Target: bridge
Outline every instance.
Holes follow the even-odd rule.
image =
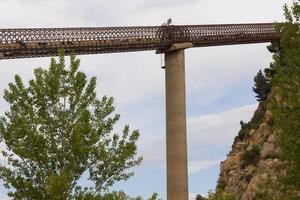
[[[242,44],[270,42],[278,39],[278,35],[275,30],[275,25],[272,23],[266,23],[264,24],[234,24],[212,25],[156,26],[128,27],[112,27],[90,28],[53,28],[21,29],[0,29],[0,59],[22,58],[37,57],[53,56],[57,55],[57,49],[63,48],[66,54],[73,52],[78,55],[85,54],[94,54],[137,51],[156,50],[165,51],[174,43],[192,43],[193,47],[200,47],[224,45]]]
[[[141,51],[156,50],[156,53],[165,53],[166,102],[166,124],[167,158],[167,200],[188,200],[188,181],[187,158],[186,123],[185,84],[185,70],[184,49],[188,48],[227,45],[258,43],[274,42],[279,40],[279,35],[276,30],[276,25],[273,23],[258,23],[256,24],[231,24],[213,25],[151,26],[129,27],[111,27],[89,28],[40,28],[18,29],[0,29],[0,59],[9,59],[39,57],[56,56],[58,53],[58,49],[64,49],[65,54],[71,54],[72,52],[78,55]]]

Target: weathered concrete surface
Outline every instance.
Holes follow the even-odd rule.
[[[167,151],[167,200],[188,200],[188,181],[187,158],[187,149],[186,126],[186,117],[185,94],[185,76],[184,49],[165,52],[165,67],[166,89],[166,129]]]

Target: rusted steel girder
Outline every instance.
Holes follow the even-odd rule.
[[[18,29],[0,29],[0,59],[26,58],[33,57],[39,57],[54,56],[58,54],[58,49],[63,48],[66,54],[73,52],[78,55],[83,54],[96,54],[153,50],[157,50],[162,52],[170,47],[174,43],[180,43],[189,42],[193,44],[193,47],[200,47],[226,45],[256,43],[260,43],[276,41],[279,37],[275,29],[275,23],[262,23],[258,24],[233,24],[211,25],[155,26],[125,27],[110,27],[88,28],[40,28]]]

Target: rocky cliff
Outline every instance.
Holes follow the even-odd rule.
[[[300,98],[299,87],[296,93],[287,90],[291,87],[286,88],[284,93],[279,93],[279,87],[275,87],[267,96],[264,100],[261,100],[258,107],[250,121],[246,123],[241,121],[241,128],[233,143],[231,151],[227,154],[227,159],[220,163],[220,172],[217,187],[215,192],[209,194],[208,199],[198,195],[196,200],[206,199],[211,200],[300,200],[300,181],[300,168],[298,163],[300,148],[300,120],[300,105],[299,107]],[[289,101],[285,99],[291,100],[291,94],[295,94],[296,98]],[[300,83],[300,78],[297,78],[297,84]]]
[[[227,159],[221,162],[220,170],[220,174],[215,194],[210,194],[209,200],[263,200],[280,199],[281,194],[279,190],[280,186],[277,179],[281,176],[284,176],[284,170],[282,159],[283,152],[279,144],[278,135],[273,127],[273,117],[271,112],[267,108],[269,100],[265,100],[260,103],[250,122],[245,123],[241,120],[241,128],[232,146],[232,149],[227,156]],[[207,199],[199,195],[196,200]],[[270,95],[268,99],[271,99]]]
[[[282,173],[280,171],[282,151],[279,146],[278,137],[272,126],[273,124],[272,113],[266,109],[266,102],[261,102],[258,107],[251,121],[247,123],[241,122],[241,129],[233,144],[231,152],[228,155],[226,160],[221,163],[220,172],[216,193],[224,196],[224,199],[234,199],[247,200],[264,199],[263,196],[267,193],[276,193],[276,191],[270,191],[273,187],[266,187],[276,183],[277,176]]]
[[[291,7],[284,5],[284,14],[286,18],[286,22],[282,24],[277,24],[277,29],[280,36],[280,40],[271,44],[268,49],[273,55],[273,60],[268,68],[258,72],[254,79],[255,84],[253,90],[256,94],[256,98],[260,103],[252,119],[247,123],[241,121],[241,129],[236,137],[226,160],[221,163],[220,174],[216,190],[208,195],[208,200],[300,200],[300,109],[300,29],[299,25],[300,21],[300,0],[297,0]],[[196,199],[206,199],[199,195]]]
[[[248,123],[241,121],[241,129],[238,134],[233,143],[231,151],[227,154],[227,159],[221,162],[219,179],[215,193],[211,193],[208,198],[210,200],[300,200],[300,169],[299,165],[300,141],[300,108],[299,104],[300,100],[300,91],[298,86],[300,84],[300,72],[293,82],[297,84],[297,88],[293,91],[290,84],[291,78],[286,79],[287,83],[284,87],[279,85],[273,88],[271,92],[265,98],[260,101],[259,105],[252,118]]]

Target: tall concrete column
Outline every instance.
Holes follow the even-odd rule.
[[[187,148],[186,125],[185,80],[185,69],[184,48],[190,47],[191,44],[183,44],[174,44],[165,54],[165,70],[166,92],[166,119],[167,163],[167,200],[188,200],[188,180],[187,157]]]

